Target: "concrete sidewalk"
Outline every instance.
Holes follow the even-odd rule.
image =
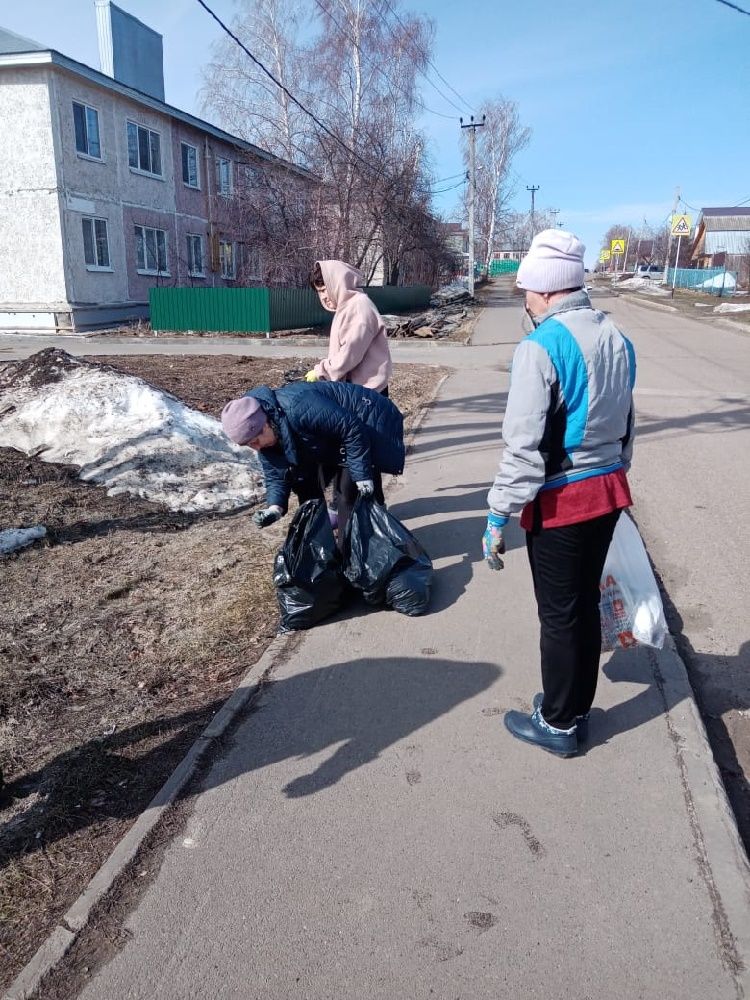
[[[390,508],[416,531],[435,561],[436,581],[431,613],[419,619],[360,609],[304,635],[253,710],[236,728],[226,754],[207,774],[186,831],[168,850],[160,873],[126,923],[128,943],[82,992],[86,1000],[287,1000],[426,1000],[432,998],[574,997],[578,1000],[734,1000],[750,988],[744,964],[750,955],[750,884],[745,863],[680,662],[673,651],[616,653],[605,659],[587,752],[565,761],[514,741],[501,726],[504,710],[528,707],[539,684],[537,624],[521,531],[513,524],[505,571],[495,575],[480,561],[486,491],[495,469],[512,339],[509,335],[491,365],[456,372],[446,383],[389,498]]]

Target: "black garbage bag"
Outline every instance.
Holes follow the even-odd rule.
[[[324,500],[310,500],[302,504],[292,520],[285,543],[275,557],[273,579],[280,608],[282,629],[297,630],[309,628],[340,609],[346,600],[348,585],[343,575],[340,555],[338,551]]]
[[[433,572],[431,560],[418,541],[406,527],[384,507],[369,499],[357,498],[347,524],[344,549],[346,553],[344,573],[351,585],[362,592],[366,601],[371,604],[386,604],[401,613],[413,616],[423,613],[428,607]]]

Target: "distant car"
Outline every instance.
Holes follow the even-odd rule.
[[[635,269],[634,277],[639,278],[656,281],[661,281],[663,276],[664,270],[662,266],[651,264],[646,265],[640,265]]]

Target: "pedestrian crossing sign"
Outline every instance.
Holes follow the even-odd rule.
[[[688,215],[673,215],[671,221],[671,233],[672,237],[689,237],[691,230],[691,217]]]
[[[599,261],[602,263],[609,261],[611,257],[611,252],[607,249],[603,249],[600,254]]]
[[[612,239],[611,242],[611,255],[621,255],[625,253],[625,239]]]

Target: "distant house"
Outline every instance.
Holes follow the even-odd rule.
[[[462,223],[456,222],[443,223],[443,231],[445,235],[447,244],[452,251],[460,255],[469,253],[469,237],[468,230]]]
[[[502,247],[494,250],[492,254],[492,261],[499,261],[503,260],[520,262],[526,254],[527,251],[523,250],[513,249],[507,246]]]
[[[691,250],[691,258],[697,267],[725,267],[731,271],[737,272],[739,286],[747,288],[750,284],[750,207],[702,208],[699,218]]]
[[[164,102],[161,36],[106,0],[97,0],[101,72],[0,28],[0,115],[8,138],[0,163],[0,330],[78,331],[148,316],[148,289],[155,285],[227,286],[260,278],[261,260],[247,233],[242,231],[235,200],[270,171],[283,171],[295,196],[303,199],[317,180],[313,175]]]

